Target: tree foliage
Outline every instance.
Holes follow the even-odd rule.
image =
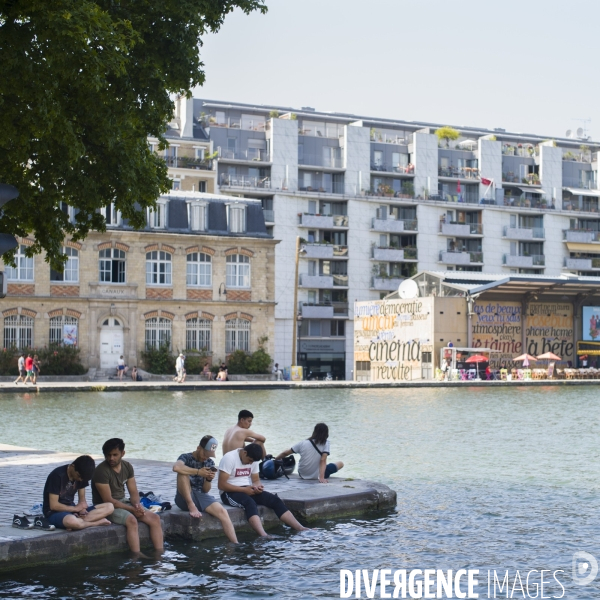
[[[453,141],[457,139],[460,135],[459,131],[455,129],[450,126],[444,126],[439,128],[435,131],[435,135],[437,136],[439,140]]]
[[[267,10],[262,0],[3,0],[0,7],[0,181],[18,187],[20,198],[7,204],[0,218],[0,231],[22,236],[32,233],[37,241],[29,252],[45,251],[53,268],[62,268],[60,253],[65,234],[76,240],[83,239],[90,230],[105,230],[105,221],[97,210],[113,201],[132,227],[143,227],[146,207],[153,206],[159,194],[170,189],[166,166],[160,158],[150,152],[146,136],[156,136],[165,148],[163,133],[173,113],[172,95],[189,93],[190,89],[205,82],[199,51],[204,33],[218,31],[228,13],[239,7],[244,13]],[[73,225],[59,205],[61,201],[79,210]]]

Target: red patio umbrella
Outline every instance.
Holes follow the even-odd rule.
[[[485,362],[489,361],[489,358],[485,356],[478,354],[477,354],[468,358],[465,362],[468,363],[474,363]]]
[[[537,360],[547,360],[558,361],[562,360],[561,357],[560,357],[555,354],[551,352],[547,352],[537,357]]]

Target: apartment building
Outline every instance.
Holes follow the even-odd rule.
[[[175,145],[187,131],[209,146],[216,189],[223,194],[261,201],[268,232],[280,242],[275,251],[275,359],[284,366],[292,363],[293,316],[299,318],[297,363],[316,373],[332,372],[337,378],[352,378],[353,332],[352,302],[377,299],[397,289],[400,282],[420,271],[477,271],[500,274],[558,275],[570,272],[587,277],[600,274],[600,222],[598,180],[598,144],[585,139],[561,138],[457,126],[320,112],[306,107],[300,109],[182,98],[168,139]],[[302,239],[299,280],[293,281],[297,235]],[[294,285],[298,284],[298,306],[294,305]]]
[[[156,209],[147,211],[147,228],[135,232],[112,206],[106,207],[107,232],[91,232],[83,243],[65,239],[63,251],[68,257],[63,273],[51,270],[43,255],[26,257],[26,248],[34,240],[21,238],[16,257],[16,267],[4,266],[9,294],[0,303],[4,348],[41,347],[54,343],[78,344],[83,365],[111,372],[122,354],[129,366],[140,364],[142,350],[168,342],[172,350],[207,352],[209,361],[220,361],[235,350],[256,351],[261,338],[268,337],[267,352],[274,353],[274,254],[276,243],[266,230],[260,202],[178,190],[158,198]]]

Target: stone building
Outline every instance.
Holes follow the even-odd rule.
[[[92,232],[82,244],[65,239],[64,252],[69,257],[63,273],[52,271],[42,255],[27,257],[24,252],[32,240],[21,238],[15,268],[4,266],[8,282],[8,296],[0,301],[4,347],[42,347],[54,342],[77,342],[84,365],[101,369],[113,369],[122,353],[128,365],[141,363],[141,350],[168,341],[173,350],[206,350],[213,362],[225,359],[233,350],[256,351],[260,338],[267,337],[266,349],[272,355],[274,340],[274,254],[276,242],[267,234],[260,202],[193,192],[174,191],[158,199],[156,210],[148,210],[146,229],[134,232],[115,210],[108,218],[107,232]]]

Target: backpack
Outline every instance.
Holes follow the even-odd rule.
[[[295,468],[295,459],[293,456],[289,456],[282,459],[277,460],[272,457],[272,455],[267,455],[259,465],[259,477],[262,479],[273,480],[284,476],[289,479],[288,475],[292,473]]]

